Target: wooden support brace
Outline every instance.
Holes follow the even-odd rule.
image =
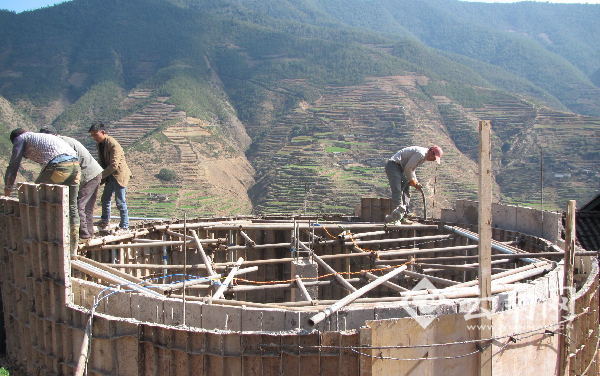
[[[479,323],[479,339],[492,338],[491,303],[492,290],[491,277],[491,262],[492,234],[491,230],[492,216],[491,202],[492,198],[491,133],[491,121],[479,121],[480,140],[479,155],[479,170],[478,189],[479,199],[478,212],[479,268],[478,273],[480,296],[479,310],[480,314]],[[492,376],[492,343],[483,343],[484,348],[479,355],[479,376]],[[505,253],[516,253],[513,251],[505,252],[501,247],[497,246],[495,248]]]
[[[380,244],[392,243],[405,242],[422,241],[435,240],[441,240],[448,239],[452,237],[452,235],[445,234],[447,235],[436,235],[416,237],[390,239],[388,239],[363,240],[346,242],[344,244],[348,246],[357,245]]]
[[[171,284],[165,286],[164,291],[168,292],[176,290],[181,289],[185,286],[185,288],[188,288],[194,286],[199,285],[210,280],[217,279],[221,277],[220,273],[209,277],[205,277],[196,279],[186,280],[184,284],[184,282],[180,282]]]
[[[246,243],[246,245],[252,248],[256,246],[256,244],[241,228],[239,232],[244,239]]]
[[[192,237],[196,244],[197,248],[206,267],[207,272],[211,276],[215,276],[216,274],[212,267],[212,261],[206,254],[199,238],[195,230],[191,230]]]
[[[158,297],[162,298],[164,296],[159,293],[142,286],[140,286],[126,279],[113,274],[96,267],[92,265],[79,260],[71,261],[71,266],[75,269],[90,275],[97,278],[113,283],[119,286],[126,286],[127,289],[131,289],[135,291],[149,296]]]
[[[206,239],[199,239],[199,243],[205,244],[226,243],[226,239],[224,238],[210,238]],[[185,237],[184,236],[183,234],[178,232],[167,230],[164,232],[169,235],[181,238]],[[189,235],[185,235],[186,240],[194,240],[194,237]],[[191,229],[189,233],[196,230]]]
[[[405,273],[408,277],[409,276],[420,278],[426,278],[433,282],[436,282],[445,286],[450,286],[458,284],[459,282],[443,278],[427,275],[412,271],[411,271],[406,270]]]
[[[301,248],[311,253],[311,257],[322,267],[329,273],[334,275],[336,279],[343,287],[352,292],[357,291],[356,288],[349,283],[336,271],[329,265],[311,249],[302,242],[298,242]]]
[[[387,231],[383,230],[379,231],[376,231],[360,233],[352,234],[338,235],[338,238],[345,240],[356,239],[360,239],[360,238],[373,236],[384,235],[388,233]]]
[[[568,202],[565,235],[564,260],[563,291],[562,297],[566,301],[566,305],[562,307],[563,301],[561,301],[561,320],[573,317],[575,313],[574,282],[574,276],[576,228],[576,201],[571,200]],[[573,348],[575,343],[573,339],[574,326],[572,321],[567,321],[562,328],[563,335],[559,337],[559,349],[560,359],[559,376],[569,376],[572,372],[572,359],[571,354],[575,353]]]
[[[120,271],[107,265],[91,259],[81,256],[76,255],[72,256],[72,260],[78,260],[89,264],[99,269],[103,270],[116,276],[129,281],[135,284],[142,286],[150,286],[159,290],[166,290],[164,286],[160,285],[154,285],[149,282]]]
[[[363,295],[392,278],[406,270],[406,264],[389,272],[357,290],[333,304],[317,314],[309,318],[309,323],[314,326],[340,309],[349,304]]]
[[[226,290],[233,279],[236,273],[244,261],[244,259],[240,257],[237,261],[235,266],[232,269],[228,275],[225,280],[213,295],[212,297],[208,299],[208,304],[211,304],[213,300],[221,298]]]
[[[387,281],[383,283],[383,286],[385,286],[393,290],[400,292],[410,291],[410,290],[394,283]],[[372,281],[377,279],[379,277],[369,272],[363,271],[362,274],[368,279]]]
[[[302,293],[305,299],[306,300],[311,303],[312,303],[312,299],[301,278],[297,275],[295,276],[296,284]]]

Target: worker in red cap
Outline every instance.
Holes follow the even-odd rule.
[[[411,146],[402,149],[392,156],[386,163],[385,170],[388,178],[392,193],[392,203],[395,208],[390,215],[386,215],[386,222],[393,222],[400,221],[403,225],[411,222],[405,218],[410,201],[410,195],[409,190],[411,185],[418,190],[422,190],[422,186],[418,181],[415,172],[416,168],[426,161],[434,161],[439,164],[444,151],[437,145],[434,145],[428,148],[417,146]]]

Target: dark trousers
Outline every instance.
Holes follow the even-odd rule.
[[[409,191],[410,187],[409,182],[405,175],[404,175],[402,167],[397,163],[391,160],[388,160],[385,166],[386,175],[387,175],[392,194],[392,204],[395,208],[402,204],[406,209],[405,209],[408,213],[408,206],[410,202],[410,193]]]
[[[94,234],[93,223],[93,214],[101,178],[101,173],[97,176],[79,187],[79,192],[77,202],[80,220],[80,225],[79,234],[81,239],[90,238]]]
[[[3,310],[2,295],[0,290],[0,357],[4,356],[6,353],[6,335],[4,323],[4,315]]]

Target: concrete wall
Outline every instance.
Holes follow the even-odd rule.
[[[556,244],[560,238],[560,234],[562,230],[562,214],[558,212],[542,211],[532,208],[501,204],[492,204],[492,226],[496,228],[521,232],[521,233],[543,238]],[[440,218],[442,222],[477,225],[478,221],[478,202],[467,200],[457,200],[453,209],[442,209]]]
[[[425,374],[466,375],[472,367],[475,354],[458,357],[474,350],[467,344],[401,350],[363,349],[351,346],[441,343],[472,338],[466,316],[476,304],[476,299],[362,304],[338,313],[312,331],[305,330],[305,320],[315,312],[209,305],[172,299],[151,297],[120,291],[101,302],[94,317],[88,375],[381,375],[400,370],[397,374]],[[85,328],[94,299],[106,288],[100,284],[71,278],[68,230],[67,191],[61,186],[23,185],[18,200],[0,198],[0,246],[0,279],[9,359],[23,367],[27,375],[72,375],[80,353]],[[560,266],[543,277],[494,298],[494,332],[502,335],[535,330],[546,324],[553,325],[560,321],[555,317],[561,270]],[[551,374],[556,355],[555,337],[538,334],[512,343],[495,342],[494,370],[496,375],[531,374]],[[587,280],[577,294],[577,309],[581,314],[575,323],[581,336],[576,338],[582,349],[575,357],[576,370],[584,370],[593,356],[591,343],[597,340],[598,304],[598,266],[589,259],[578,264],[580,269],[587,272]],[[443,360],[406,360],[380,359],[381,355],[402,359],[426,356],[455,357]],[[416,317],[397,318],[407,307],[416,312]],[[422,319],[430,317],[432,322],[424,326]],[[539,312],[548,310],[549,314],[539,318]],[[527,364],[518,369],[514,364]],[[342,330],[363,327],[358,330]]]

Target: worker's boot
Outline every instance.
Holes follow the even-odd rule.
[[[385,216],[385,220],[387,224],[388,223],[399,221],[403,218],[406,211],[406,207],[404,205],[400,204],[388,215]]]
[[[400,220],[400,224],[405,225],[415,224],[414,223],[414,222],[410,220],[406,217],[405,217]]]

